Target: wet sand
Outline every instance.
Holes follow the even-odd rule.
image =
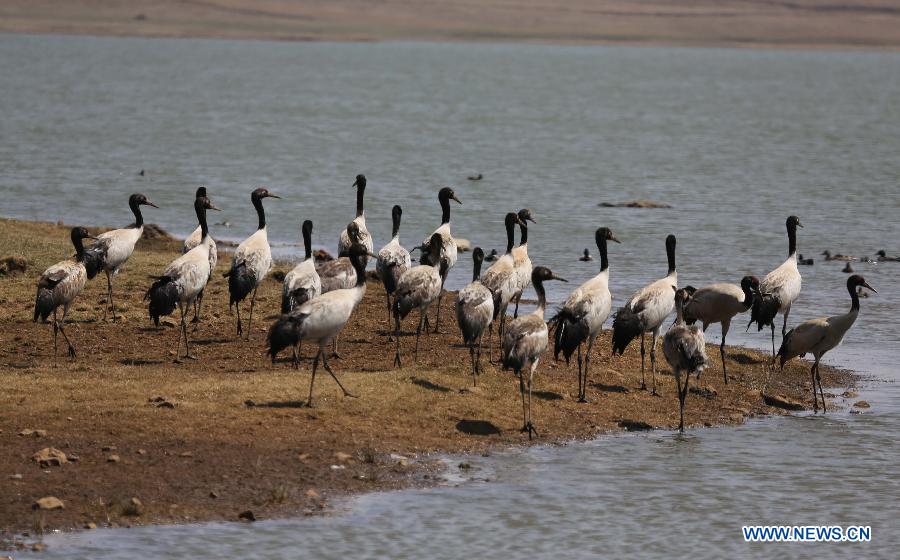
[[[151,281],[180,251],[180,242],[163,239],[142,242],[115,283],[120,322],[100,322],[106,286],[102,277],[90,283],[72,309],[68,331],[80,354],[74,361],[61,355],[54,367],[50,325],[31,322],[36,277],[49,265],[72,253],[66,226],[0,219],[0,256],[24,255],[30,263],[26,274],[0,278],[0,411],[0,531],[10,544],[26,530],[32,537],[40,521],[30,506],[42,496],[57,496],[66,509],[47,512],[42,521],[48,530],[73,528],[238,519],[238,514],[250,509],[258,519],[327,512],[331,500],[342,495],[440,482],[440,454],[482,452],[530,443],[521,428],[521,405],[514,375],[486,364],[477,389],[472,390],[467,350],[462,347],[452,311],[453,294],[445,295],[441,334],[424,337],[417,366],[412,364],[413,319],[405,321],[406,368],[392,369],[393,346],[386,342],[384,295],[379,282],[369,282],[367,296],[341,338],[341,359],[330,362],[343,383],[360,398],[345,398],[325,371],[317,379],[315,408],[304,408],[310,378],[308,358],[295,372],[285,353],[274,367],[264,354],[265,333],[279,306],[280,284],[270,277],[261,287],[250,341],[237,339],[227,304],[227,285],[221,277],[230,259],[222,252],[215,280],[207,289],[203,321],[191,335],[198,361],[172,364],[177,331],[172,316],[155,329],[140,298]],[[640,390],[640,354],[634,342],[622,357],[611,357],[608,331],[595,347],[586,405],[575,402],[576,370],[546,355],[537,371],[534,417],[540,435],[533,444],[558,444],[620,429],[634,421],[668,431],[677,427],[678,408],[673,379],[660,353],[659,397]],[[707,348],[713,365],[701,378],[702,395],[688,395],[685,420],[692,427],[738,423],[751,416],[786,413],[765,403],[762,393],[768,357],[755,351],[732,347],[727,387],[723,383],[717,346]],[[810,405],[808,365],[795,360],[782,372],[775,372],[768,393],[789,396]],[[31,455],[50,446],[78,459],[59,466],[39,467]],[[822,367],[825,386],[845,388],[857,384],[856,374]],[[41,435],[19,435],[25,430],[45,430]],[[175,407],[160,406],[155,397],[162,397]]]
[[[865,0],[857,2],[836,2],[832,0],[742,0],[646,1],[624,0],[576,0],[559,4],[539,0],[422,2],[411,0],[386,0],[378,3],[353,0],[290,2],[286,0],[162,0],[154,2],[116,2],[109,0],[7,0],[0,5],[0,31],[150,37],[193,37],[311,41],[375,41],[400,40],[453,41],[506,41],[556,43],[766,47],[896,49],[900,44],[900,8],[892,0]]]

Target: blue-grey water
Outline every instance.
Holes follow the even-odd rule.
[[[266,201],[270,237],[283,259],[297,257],[300,221],[315,220],[314,243],[333,250],[339,231],[355,214],[353,177],[367,174],[366,216],[377,247],[389,240],[391,205],[404,205],[401,238],[409,247],[424,239],[441,221],[435,194],[441,185],[453,185],[464,205],[453,207],[453,231],[478,245],[503,251],[502,214],[527,205],[538,219],[528,238],[531,258],[572,281],[552,286],[552,301],[596,272],[598,264],[577,261],[598,226],[610,226],[623,243],[610,247],[611,289],[617,306],[637,287],[665,274],[664,236],[677,234],[679,279],[694,286],[768,272],[786,258],[785,217],[800,215],[799,247],[817,265],[803,268],[803,291],[789,322],[845,311],[849,305],[841,264],[821,261],[823,249],[866,257],[881,249],[900,254],[900,57],[897,53],[400,43],[372,44],[285,43],[0,35],[0,216],[99,225],[128,224],[127,194],[141,190],[162,207],[145,211],[146,218],[179,235],[194,229],[193,190],[204,183],[230,227],[212,226],[217,238],[240,240],[256,226],[248,192],[261,183],[285,198]],[[872,376],[861,394],[873,407],[858,416],[846,412],[754,420],[741,427],[694,430],[682,439],[665,434],[607,437],[581,444],[520,450],[473,458],[477,471],[439,488],[363,496],[341,503],[336,516],[241,525],[221,524],[94,531],[48,538],[50,557],[375,557],[685,557],[892,557],[900,541],[897,430],[899,417],[896,361],[900,263],[854,264],[879,293],[863,301],[862,314],[843,345],[825,360]],[[744,544],[739,527],[747,523],[873,525],[873,541],[865,544]],[[647,198],[673,205],[669,210],[602,209],[597,203]],[[733,329],[729,342],[765,347],[769,336]],[[449,280],[451,290],[468,282],[472,266],[464,254]]]

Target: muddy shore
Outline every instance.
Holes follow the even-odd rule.
[[[237,339],[227,304],[227,286],[221,277],[229,261],[221,252],[218,274],[207,289],[203,321],[192,335],[198,360],[174,365],[175,318],[155,329],[141,299],[152,275],[180,253],[180,242],[166,239],[142,240],[115,284],[120,322],[101,322],[106,286],[103,278],[90,282],[70,313],[69,335],[81,353],[72,361],[61,354],[54,367],[50,325],[31,322],[35,280],[47,266],[72,253],[66,226],[0,219],[0,257],[27,256],[27,272],[0,277],[0,446],[0,531],[8,545],[39,528],[54,529],[238,519],[240,512],[252,511],[257,519],[327,512],[330,500],[347,494],[433,483],[440,474],[439,454],[482,452],[529,443],[521,428],[521,406],[514,376],[488,364],[476,390],[472,390],[467,355],[452,316],[453,294],[444,297],[442,334],[424,337],[418,364],[392,369],[392,346],[386,343],[384,296],[380,283],[370,281],[366,298],[341,338],[342,359],[331,361],[335,372],[358,398],[344,398],[327,374],[317,378],[315,408],[304,408],[309,379],[309,360],[293,371],[284,354],[274,367],[264,354],[265,333],[279,306],[280,284],[270,277],[261,287],[250,341]],[[662,397],[639,390],[641,356],[633,343],[622,357],[610,357],[608,332],[595,346],[586,405],[575,402],[576,370],[547,355],[538,367],[534,416],[540,435],[533,443],[559,443],[644,425],[669,431],[677,427],[678,409],[672,376],[661,358],[658,380]],[[700,394],[688,395],[685,421],[692,427],[739,423],[752,416],[787,413],[784,408],[767,404],[765,395],[779,395],[810,406],[808,366],[798,360],[773,376],[763,395],[768,357],[750,349],[730,348],[729,385],[723,383],[717,347],[708,348],[713,367],[703,375]],[[845,391],[860,381],[854,373],[822,367],[825,386]],[[47,447],[67,454],[66,464],[41,467],[32,456]],[[66,508],[35,515],[31,504],[46,495],[62,499]],[[412,350],[412,320],[407,320],[404,347]],[[845,406],[853,401],[836,396],[830,406]]]

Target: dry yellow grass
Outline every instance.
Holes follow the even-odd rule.
[[[492,447],[525,444],[517,384],[512,375],[487,365],[477,390],[471,390],[467,355],[451,317],[452,297],[444,297],[444,334],[424,338],[419,364],[394,371],[392,349],[384,337],[383,291],[375,282],[342,338],[342,359],[331,364],[358,399],[344,398],[327,374],[317,378],[316,408],[303,408],[309,381],[309,361],[296,372],[283,360],[273,366],[264,355],[264,334],[279,304],[280,286],[270,279],[260,288],[258,313],[250,342],[237,340],[227,306],[227,287],[219,274],[207,290],[205,320],[192,335],[199,361],[178,365],[172,363],[176,331],[171,317],[161,329],[153,328],[140,298],[149,283],[148,275],[159,271],[180,252],[180,242],[143,240],[116,283],[122,322],[101,322],[105,280],[91,282],[75,306],[69,331],[81,354],[73,361],[61,356],[57,368],[52,363],[49,325],[31,323],[35,281],[44,267],[73,253],[64,226],[0,219],[0,256],[26,255],[31,267],[26,275],[0,278],[0,411],[0,527],[10,531],[30,528],[30,505],[35,499],[51,494],[65,501],[67,509],[47,514],[47,527],[78,527],[87,522],[119,524],[236,518],[238,512],[251,509],[260,517],[319,510],[336,494],[422,483],[421,474],[430,468],[428,453],[477,451]],[[621,421],[639,421],[671,430],[677,425],[678,409],[672,378],[663,362],[660,376],[661,398],[638,390],[640,357],[634,345],[621,357],[610,358],[607,335],[597,344],[587,392],[593,403],[577,404],[575,371],[546,357],[537,373],[534,417],[543,443],[586,437],[619,428]],[[754,351],[731,349],[730,385],[722,384],[717,350],[711,348],[712,368],[702,379],[709,396],[689,395],[686,413],[689,426],[742,422],[746,416],[782,412],[765,405],[760,394],[768,358]],[[796,361],[774,377],[774,391],[805,400],[809,392],[808,367]],[[42,470],[30,459],[33,453],[49,445],[78,456],[77,462]],[[826,386],[852,383],[849,374],[823,368]],[[138,497],[143,504],[139,517],[130,516],[129,498]],[[16,435],[27,428],[48,431],[41,439]],[[423,459],[423,463],[401,464],[390,453]],[[159,408],[149,399],[163,395],[175,408]],[[412,339],[406,335],[403,345],[411,350]],[[229,260],[220,255],[221,273]],[[114,452],[120,461],[107,462]]]

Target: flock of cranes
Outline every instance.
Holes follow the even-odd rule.
[[[311,252],[312,221],[304,221],[301,228],[306,257],[284,277],[279,318],[269,327],[267,351],[273,362],[281,351],[292,347],[294,367],[299,367],[300,344],[305,340],[317,344],[307,402],[311,407],[316,372],[320,361],[346,396],[352,396],[331,369],[328,359],[337,355],[337,338],[366,294],[366,264],[375,258],[375,269],[385,288],[390,340],[395,344],[394,366],[402,366],[401,323],[412,312],[419,311],[414,356],[417,360],[420,334],[429,329],[428,310],[435,304],[434,332],[440,329],[440,303],[448,274],[458,260],[458,250],[450,226],[450,201],[462,204],[453,189],[446,186],[437,192],[442,215],[439,227],[416,248],[422,253],[417,266],[413,266],[409,251],[400,243],[401,206],[392,207],[392,239],[376,253],[365,220],[364,199],[367,177],[358,174],[355,181],[357,209],[356,216],[339,235],[339,258],[317,265]],[[613,316],[612,351],[621,353],[640,335],[641,389],[645,389],[645,336],[650,333],[651,392],[656,393],[656,340],[673,311],[677,317],[663,337],[663,352],[674,373],[680,408],[680,431],[684,430],[684,403],[692,373],[698,380],[707,363],[704,333],[710,324],[721,323],[722,339],[720,348],[724,380],[727,385],[725,341],[733,317],[749,310],[760,331],[767,325],[772,331],[773,358],[784,362],[810,352],[815,358],[811,370],[815,411],[823,394],[818,369],[821,356],[839,344],[857,317],[861,288],[874,289],[858,274],[847,279],[852,305],[847,314],[807,321],[788,332],[788,315],[801,290],[796,233],[801,224],[796,215],[787,218],[788,258],[762,279],[745,275],[740,284],[718,283],[698,289],[678,286],[675,235],[665,237],[668,274],[635,292]],[[621,243],[609,228],[599,227],[594,234],[601,262],[598,273],[575,289],[549,320],[545,319],[546,298],[544,283],[553,280],[566,281],[544,266],[534,266],[528,254],[528,222],[537,223],[530,209],[505,214],[506,253],[488,260],[481,248],[475,247],[473,281],[458,293],[455,304],[457,323],[470,356],[473,384],[478,385],[484,334],[488,333],[489,360],[493,362],[493,330],[496,322],[500,341],[500,359],[504,369],[512,369],[518,378],[523,410],[523,432],[536,433],[530,410],[535,371],[554,331],[553,350],[557,360],[561,352],[567,363],[577,353],[579,402],[587,402],[587,380],[594,343],[613,309],[609,283],[608,242]],[[57,353],[57,335],[61,332],[73,359],[77,353],[64,328],[69,309],[88,281],[104,270],[108,280],[107,305],[114,320],[113,279],[132,254],[144,227],[140,206],[158,207],[138,192],[128,199],[135,221],[132,225],[93,237],[81,226],[70,230],[76,256],[47,268],[38,281],[33,320],[52,318],[54,357]],[[194,205],[199,227],[184,241],[183,253],[157,275],[144,295],[150,316],[155,322],[179,309],[180,323],[174,361],[192,358],[185,314],[194,306],[193,322],[200,322],[204,289],[213,277],[217,262],[217,248],[207,226],[207,211],[216,209],[203,186],[196,191]],[[246,331],[249,339],[258,288],[272,267],[263,199],[279,197],[260,186],[249,197],[258,217],[258,229],[236,247],[228,272],[229,305],[236,309],[236,331],[239,338],[244,334],[240,305],[251,296]],[[534,312],[518,317],[518,302],[531,283],[539,300]],[[779,313],[783,315],[781,348],[776,352],[774,340],[775,320]],[[486,260],[494,261],[482,276],[481,267]],[[509,320],[506,309],[515,301],[515,311]],[[520,243],[515,245],[515,228],[519,227]],[[85,248],[84,239],[95,240]]]

